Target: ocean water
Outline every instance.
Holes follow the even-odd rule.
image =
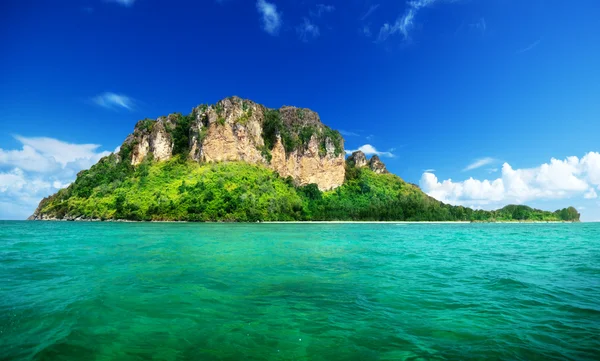
[[[600,224],[183,224],[43,222],[0,222],[0,360],[483,360],[600,360]]]

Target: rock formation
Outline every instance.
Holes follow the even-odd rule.
[[[343,137],[322,124],[317,113],[307,109],[285,106],[277,110],[275,141],[269,148],[265,143],[265,122],[267,112],[274,111],[253,102],[236,97],[232,97],[219,101],[216,105],[208,106],[204,105],[194,108],[190,119],[176,114],[154,120],[144,120],[137,123],[134,131],[123,144],[131,147],[131,165],[139,165],[150,153],[156,161],[169,160],[177,152],[174,135],[181,127],[187,134],[186,157],[199,162],[242,161],[254,164],[264,164],[279,173],[281,177],[292,177],[296,185],[304,185],[316,183],[320,190],[334,189],[343,183],[345,172],[344,163]]]
[[[367,166],[374,172],[378,174],[386,174],[390,172],[386,168],[385,164],[380,160],[379,156],[373,155],[368,162],[365,155],[362,151],[355,151],[349,156],[347,160],[349,164],[354,166],[358,168]]]
[[[368,163],[365,154],[361,151],[355,151],[348,157],[348,161],[353,165],[358,168],[363,167],[368,165]]]
[[[378,174],[384,174],[389,173],[385,165],[380,159],[377,155],[373,155],[369,162],[369,168],[374,172]]]

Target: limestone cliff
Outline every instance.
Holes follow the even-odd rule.
[[[195,108],[189,116],[174,114],[154,120],[146,119],[137,123],[134,132],[125,141],[123,146],[131,148],[131,165],[138,165],[151,154],[155,161],[168,160],[176,154],[198,162],[242,161],[253,164],[264,164],[277,172],[283,177],[291,177],[296,185],[305,185],[316,183],[320,190],[334,189],[342,184],[345,176],[343,139],[339,133],[330,129],[322,123],[317,113],[307,109],[285,106],[275,110],[234,96],[220,101],[214,105],[202,105]]]

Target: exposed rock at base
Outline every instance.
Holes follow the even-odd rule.
[[[390,172],[387,170],[385,165],[380,159],[377,155],[373,155],[369,162],[369,168],[374,172],[378,174],[385,174]]]
[[[312,136],[306,149],[294,151],[287,155],[280,138],[278,138],[275,146],[272,151],[272,159],[269,166],[283,177],[291,176],[294,180],[296,185],[302,186],[315,183],[321,191],[334,189],[343,184],[345,176],[344,158],[343,154],[335,155],[335,150],[330,147],[326,147],[327,152],[325,156],[320,156],[319,151],[319,145],[315,136]]]

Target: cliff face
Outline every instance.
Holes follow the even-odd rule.
[[[131,165],[139,165],[150,153],[156,161],[168,160],[178,153],[192,160],[199,162],[242,161],[253,164],[264,164],[284,177],[291,177],[296,185],[307,185],[315,182],[320,190],[328,190],[336,188],[343,183],[345,175],[343,141],[340,135],[322,124],[317,113],[307,109],[285,106],[277,110],[272,110],[248,100],[232,97],[220,101],[216,105],[195,107],[189,117],[173,114],[153,120],[144,120],[137,123],[134,132],[124,141],[124,146],[131,146]]]

